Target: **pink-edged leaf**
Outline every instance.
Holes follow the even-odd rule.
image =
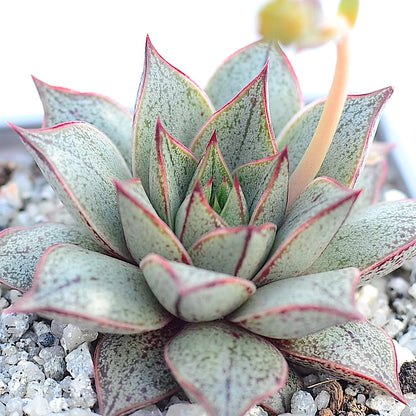
[[[259,193],[256,195],[261,195],[259,200],[252,213],[250,220],[250,224],[259,225],[269,222],[273,222],[278,226],[282,223],[286,210],[288,193],[289,171],[287,149],[286,149],[277,157],[275,170],[270,172],[266,180],[261,184],[259,184]]]
[[[225,274],[202,269],[180,263],[169,261],[155,254],[150,254],[142,261],[140,265],[149,286],[161,304],[172,314],[188,322],[200,322],[220,319],[234,310],[249,298],[255,290],[255,286],[250,281]]]
[[[254,275],[264,262],[273,244],[276,231],[276,226],[270,223],[259,227],[249,226],[214,230],[201,237],[188,251],[194,265],[200,268],[211,270],[249,279]]]
[[[203,124],[213,113],[213,108],[208,98],[200,88],[184,74],[172,66],[161,57],[147,38],[146,44],[145,63],[144,71],[136,105],[134,118],[133,151],[133,173],[142,180],[144,188],[148,191],[149,187],[149,164],[151,144],[154,140],[156,123],[159,117],[169,133],[187,147],[195,135]]]
[[[308,270],[309,273],[346,267],[358,267],[362,272],[362,282],[386,275],[399,267],[406,261],[416,256],[416,200],[402,200],[377,204],[370,207],[349,218],[341,228],[321,255]]]
[[[237,327],[220,321],[211,323],[191,325],[187,327],[169,342],[165,350],[165,359],[176,379],[191,399],[201,404],[210,416],[243,416],[254,405],[282,388],[287,380],[288,366],[280,352],[268,341]]]
[[[271,396],[261,402],[261,406],[265,408],[269,412],[273,414],[282,414],[290,411],[291,405],[291,401],[292,397],[295,392],[303,389],[303,383],[301,379],[297,373],[289,367],[288,380],[284,386],[277,392]]]
[[[179,207],[186,195],[189,183],[193,176],[198,163],[194,155],[185,147],[170,136],[158,120],[156,127],[155,143],[151,144],[149,174],[149,197],[153,206],[161,218],[170,228],[174,228],[174,220]]]
[[[359,193],[343,187],[328,178],[317,178],[306,188],[287,214],[283,224],[277,233],[271,256],[263,267],[253,280],[258,284],[262,285],[276,280],[301,275],[317,259],[337,232],[347,217],[351,208]]]
[[[212,194],[216,193],[219,188],[225,181],[229,188],[231,188],[233,183],[231,175],[226,165],[218,145],[217,136],[215,132],[214,132],[201,159],[200,160],[192,179],[190,182],[187,194],[190,194],[194,189],[198,182],[202,187],[212,180]]]
[[[179,387],[165,363],[163,355],[165,345],[178,330],[175,325],[170,324],[161,329],[141,334],[129,335],[107,335],[98,344],[95,353],[94,361],[95,365],[97,395],[100,411],[103,416],[120,416],[154,403],[168,397],[177,391]]]
[[[132,115],[129,110],[107,97],[93,93],[83,93],[69,89],[50,85],[33,77],[34,82],[38,90],[44,109],[44,116],[43,127],[52,127],[56,125],[71,121],[84,121],[92,124],[109,137],[120,151],[129,167],[131,163],[131,141]]]
[[[405,402],[399,385],[397,371],[397,361],[394,347],[392,341],[384,331],[367,322],[352,321],[346,324],[330,328],[309,336],[291,340],[277,340],[273,342],[285,355],[292,362],[332,374],[336,377],[344,379],[354,383],[364,384],[374,388],[380,388],[391,394],[400,401]]]
[[[287,339],[302,337],[332,326],[341,324],[349,321],[363,319],[356,308],[355,295],[360,277],[359,269],[349,268],[310,275],[300,276],[276,281],[257,289],[256,293],[243,305],[226,319],[264,337]]]
[[[222,209],[221,210],[220,215],[230,227],[235,227],[248,224],[249,218],[249,213],[247,204],[241,187],[237,178],[235,177],[233,186],[229,192],[228,197]]]
[[[138,264],[148,253],[156,253],[161,255],[170,260],[175,260],[190,264],[191,260],[185,249],[173,232],[160,218],[152,206],[142,186],[140,179],[135,179],[125,182],[116,182],[116,186],[118,194],[119,206],[122,223],[127,245],[131,254]]]
[[[268,91],[268,99],[270,107],[270,117],[276,137],[282,128],[287,124],[292,116],[299,111],[303,104],[303,101],[297,79],[287,58],[276,42],[258,41],[238,51],[229,57],[217,70],[206,87],[206,91],[217,110],[222,107],[234,98],[262,69],[268,60],[269,64]]]
[[[59,244],[66,243],[78,245],[87,249],[99,252],[104,252],[103,248],[93,239],[82,230],[75,226],[53,223],[45,223],[29,227],[19,227],[7,229],[0,233],[0,282],[8,286],[23,291],[27,291],[31,287],[35,271],[41,257],[45,250],[55,244]]]
[[[127,180],[131,178],[130,170],[118,150],[109,138],[92,125],[82,122],[70,122],[50,129],[32,130],[27,130],[13,126],[14,130],[20,135],[26,148],[35,160],[45,177],[54,189],[65,206],[75,219],[87,229],[100,243],[104,247],[117,255],[127,259],[131,258],[125,243],[118,209],[116,191],[112,179]]]
[[[63,322],[75,322],[80,326],[93,329],[100,332],[117,333],[138,333],[158,329],[166,325],[171,319],[171,315],[161,307],[147,285],[142,273],[138,267],[114,258],[69,244],[51,246],[42,257],[36,272],[32,288],[17,302],[7,311],[22,313],[35,313],[58,319]]]
[[[228,167],[231,171],[243,164],[270,156],[276,153],[276,146],[269,118],[266,98],[267,64],[260,74],[229,103],[212,115],[210,119],[205,123],[192,142],[190,147],[197,157],[202,156],[212,136],[213,132],[217,132],[218,143]]]
[[[189,198],[186,198],[177,213],[175,224],[175,232],[179,237],[185,248],[188,248],[203,235],[210,231],[219,228],[226,228],[227,226],[226,222],[210,207],[198,182]]]
[[[383,107],[393,91],[391,86],[369,94],[348,96],[345,105],[339,124],[331,145],[317,176],[327,176],[348,187],[353,187],[365,162],[366,157],[377,128]],[[286,127],[277,140],[279,149],[288,146],[290,173],[294,171],[307,148],[313,136],[320,119],[325,102],[321,101],[307,106],[297,114]]]

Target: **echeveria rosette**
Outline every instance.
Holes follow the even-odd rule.
[[[258,402],[278,413],[299,382],[285,360],[328,371],[341,377],[384,389],[403,401],[397,378],[396,359],[392,342],[382,331],[365,322],[355,307],[355,293],[361,277],[386,274],[414,255],[416,243],[416,203],[409,200],[370,206],[377,191],[366,190],[360,195],[360,184],[367,184],[382,176],[383,168],[363,169],[382,109],[392,91],[390,87],[368,94],[348,97],[335,137],[317,178],[308,185],[291,207],[287,209],[289,178],[312,137],[322,111],[321,101],[304,107],[298,84],[288,61],[276,44],[259,41],[235,53],[216,71],[205,92],[158,54],[148,39],[146,46],[146,61],[134,117],[106,97],[53,87],[36,80],[46,113],[43,129],[29,130],[13,127],[79,225],[46,224],[6,230],[0,234],[0,270],[2,282],[28,293],[8,311],[33,312],[107,332],[98,345],[95,357],[97,391],[103,416],[120,415],[158,401],[181,388],[214,416],[242,415]],[[360,346],[348,355],[348,346]],[[132,137],[125,132],[133,124]]]

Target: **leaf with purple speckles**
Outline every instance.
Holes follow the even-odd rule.
[[[171,320],[172,316],[162,308],[148,287],[142,273],[138,267],[120,260],[73,245],[63,244],[53,246],[47,250],[41,259],[36,272],[32,288],[27,292],[25,296],[10,308],[9,312],[45,314],[65,322],[76,322],[80,325],[102,332],[115,333],[138,333],[161,328]]]
[[[404,200],[374,205],[358,213],[347,220],[321,255],[308,270],[308,274],[320,271],[331,270],[346,267],[358,267],[362,272],[362,282],[388,274],[399,267],[407,260],[412,258],[416,253],[416,200]]]
[[[164,347],[168,340],[174,335],[177,330],[174,325],[169,325],[159,330],[135,335],[109,335],[103,338],[97,347],[94,359],[95,363],[97,394],[100,409],[100,413],[104,416],[119,416],[157,402],[175,393],[179,388],[165,363],[163,355]]]
[[[220,321],[193,325],[187,327],[170,341],[165,350],[165,359],[175,377],[190,398],[201,404],[210,416],[242,416],[254,405],[271,395],[283,387],[287,379],[288,367],[282,355],[266,340],[256,336],[244,330]]]
[[[399,385],[397,371],[397,361],[394,347],[392,341],[385,332],[368,322],[353,321],[343,325],[332,327],[312,335],[292,340],[277,340],[273,342],[285,355],[292,362],[322,371],[328,372],[337,377],[356,383],[364,384],[374,388],[380,388],[390,393],[399,400],[404,402],[404,398]]]
[[[33,78],[43,104],[45,116],[44,117],[43,127],[52,127],[58,124],[73,121],[84,121],[92,124],[109,137],[117,147],[130,167],[131,161],[131,140],[132,114],[128,110],[109,98],[98,94],[90,93],[82,93],[72,90],[64,88],[52,86],[37,79]]]
[[[222,318],[237,308],[251,296],[256,290],[255,285],[248,280],[221,273],[198,268],[180,263],[169,261],[155,254],[151,254],[144,258],[140,265],[147,282],[152,291],[159,301],[170,313],[188,322],[195,322],[208,321]]]

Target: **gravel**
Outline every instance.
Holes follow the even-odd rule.
[[[74,325],[62,324],[55,320],[50,321],[31,314],[2,314],[0,318],[0,416],[85,416],[98,415],[97,400],[95,389],[92,356],[99,333],[81,329]],[[353,416],[379,414],[383,416],[409,416],[416,415],[416,309],[416,265],[411,262],[385,278],[362,287],[357,296],[357,303],[360,310],[369,320],[383,328],[394,339],[400,367],[404,363],[400,377],[403,391],[408,402],[408,407],[382,393],[341,381],[329,381],[328,375],[315,373],[304,375],[305,390],[297,392],[292,398],[291,406],[285,415],[304,416],[330,416],[334,414]],[[71,219],[37,169],[28,161],[22,160],[16,163],[0,162],[0,230],[12,226],[26,226],[45,221],[72,223]],[[183,398],[173,396],[164,407],[152,405],[133,413],[134,416],[207,416],[201,406],[185,402]],[[19,291],[0,286],[0,310],[7,308],[21,296]],[[268,416],[267,412],[256,405],[247,416]],[[384,200],[404,195],[399,191],[390,190],[384,193]],[[319,382],[319,387],[307,388]],[[328,389],[327,382],[336,389]]]

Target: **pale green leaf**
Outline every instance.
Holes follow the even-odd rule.
[[[250,226],[224,229],[217,229],[210,232],[201,237],[188,251],[194,265],[197,267],[224,273],[249,279],[254,275],[264,262],[268,254],[273,243],[276,231],[276,226],[270,223],[259,227]]]
[[[243,192],[239,183],[237,177],[235,177],[233,186],[230,191],[227,199],[219,215],[225,220],[229,227],[235,227],[248,224],[249,218],[249,213],[248,208]]]
[[[155,254],[151,254],[142,261],[140,265],[149,286],[161,304],[172,314],[188,322],[199,322],[220,319],[234,310],[247,300],[250,295],[255,292],[255,286],[250,281],[225,274],[202,269],[180,263],[169,261]]]
[[[399,400],[404,402],[404,398],[401,392],[398,380],[396,355],[392,341],[384,331],[367,322],[352,321],[346,324],[330,328],[309,336],[291,340],[277,340],[273,342],[285,355],[290,361],[320,371],[327,372],[338,378],[344,379],[356,384],[362,384],[374,388],[380,388],[391,394]]]
[[[293,115],[299,111],[303,103],[297,79],[289,62],[277,43],[262,41],[258,41],[238,51],[229,57],[217,70],[206,87],[206,91],[217,110],[222,107],[230,101],[253,79],[260,73],[266,63],[269,62],[268,92],[268,100],[270,108],[270,116],[274,131],[276,137]]]
[[[204,92],[186,76],[168,63],[161,57],[147,38],[146,47],[145,66],[135,110],[133,132],[133,173],[142,180],[144,188],[148,193],[149,185],[149,164],[151,144],[154,140],[156,123],[159,118],[166,129],[173,137],[187,147],[200,128],[213,112],[213,108]]]
[[[360,276],[358,269],[351,268],[284,279],[273,282],[257,289],[256,293],[243,305],[230,315],[227,319],[255,333],[266,337],[286,339],[302,337],[332,326],[344,323],[353,320],[362,319],[355,305],[355,294]]]
[[[345,105],[338,127],[330,147],[317,176],[327,176],[348,187],[353,187],[365,162],[369,148],[375,134],[384,105],[394,90],[389,87],[369,94],[348,96]],[[307,106],[295,116],[278,138],[278,146],[280,150],[288,146],[290,174],[294,171],[305,152],[314,134],[320,119],[325,102],[321,101]]]
[[[152,206],[142,186],[140,179],[136,179],[126,182],[116,182],[121,219],[126,240],[129,251],[138,264],[148,253],[157,253],[171,260],[175,260],[187,263],[191,263],[189,256],[181,243],[170,228],[161,220]]]
[[[338,232],[322,254],[307,271],[311,273],[319,271],[330,270],[346,267],[358,267],[362,272],[362,282],[388,274],[399,267],[406,261],[414,257],[416,253],[416,200],[404,200],[374,205],[362,211],[348,219]]]
[[[62,224],[48,223],[44,223],[30,227],[9,228],[0,233],[0,279],[2,283],[22,291],[27,291],[31,286],[35,271],[41,257],[45,250],[55,244],[59,244],[66,243],[75,244],[87,249],[99,252],[104,252],[104,249],[92,238],[77,227]]]
[[[267,111],[266,94],[267,65],[264,70],[228,104],[217,112],[206,122],[192,142],[190,147],[197,157],[202,156],[214,132],[216,131],[218,144],[228,168],[232,171],[239,166],[246,163],[271,156],[276,153],[276,147]]]
[[[242,416],[254,405],[282,388],[287,379],[288,367],[280,352],[276,349],[266,340],[249,333],[242,329],[223,322],[216,322],[208,324],[198,324],[187,327],[175,337],[167,346],[165,352],[166,361],[176,379],[191,399],[201,404],[210,416]]]
[[[139,267],[105,255],[87,250],[73,245],[64,244],[53,246],[47,250],[43,256],[37,269],[32,288],[16,303],[8,310],[12,312],[45,314],[61,321],[75,323],[82,327],[90,328],[100,332],[119,333],[138,333],[157,329],[166,325],[171,320],[171,315],[161,307],[150,290]]]
[[[174,228],[174,220],[179,207],[186,195],[189,183],[193,176],[198,163],[196,159],[190,151],[181,144],[171,137],[158,121],[156,128],[156,134],[154,142],[151,144],[149,174],[149,197],[154,207],[163,221],[168,224],[170,228]]]
[[[75,219],[80,223],[107,249],[127,259],[131,258],[125,244],[117,202],[117,196],[113,180],[129,180],[131,176],[130,170],[119,152],[110,139],[92,125],[82,122],[71,122],[50,129],[30,130],[13,127],[21,137],[27,149],[35,160],[45,177],[54,189],[65,206]]]
[[[52,127],[59,124],[71,121],[84,121],[92,124],[109,137],[117,147],[128,165],[131,166],[131,140],[132,116],[131,112],[114,101],[102,95],[91,93],[82,93],[69,89],[52,86],[41,81],[33,77],[34,81],[39,93],[45,111],[43,127]]]
[[[157,402],[175,393],[179,387],[167,367],[163,357],[164,346],[177,330],[172,324],[161,329],[141,334],[129,335],[106,335],[96,347],[95,358],[97,396],[101,413],[104,416],[119,416]]]
[[[278,230],[270,258],[253,280],[258,284],[262,285],[276,280],[305,274],[305,270],[316,260],[323,251],[344,222],[359,192],[347,189],[327,178],[317,178],[305,189],[287,214],[282,227]]]

